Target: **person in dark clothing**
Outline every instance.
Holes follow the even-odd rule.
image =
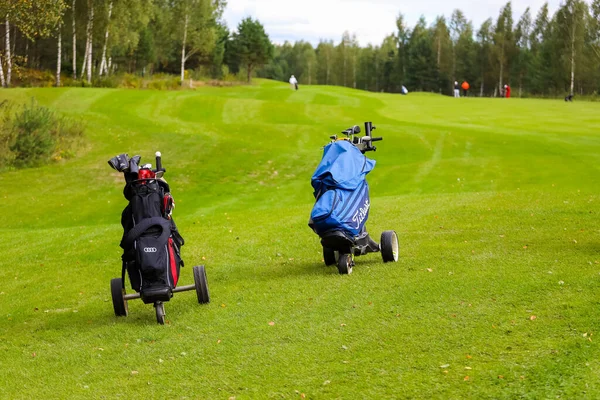
[[[460,86],[457,81],[455,81],[454,86],[454,96],[455,98],[459,98],[460,96]]]

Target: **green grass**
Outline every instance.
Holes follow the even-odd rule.
[[[23,101],[33,96],[42,104],[87,121],[88,147],[74,160],[37,169],[0,173],[4,214],[0,231],[0,398],[187,398],[191,399],[300,398],[474,398],[600,398],[600,350],[600,238],[599,217],[600,105],[592,103],[510,99],[455,99],[423,94],[400,96],[368,93],[333,87],[303,87],[295,93],[286,85],[263,81],[254,86],[174,92],[85,89],[20,89],[0,91],[0,97]],[[156,325],[153,307],[132,300],[127,319],[113,316],[108,281],[120,275],[120,212],[124,206],[122,178],[108,167],[106,160],[122,151],[148,160],[160,149],[177,205],[174,215],[186,243],[181,284],[192,284],[192,265],[206,264],[212,303],[200,307],[192,292],[178,294],[166,306],[168,325]],[[371,155],[378,163],[369,177],[373,209],[367,227],[376,239],[384,229],[395,229],[400,237],[401,257],[397,264],[382,264],[379,254],[358,258],[353,275],[343,276],[323,265],[318,237],[306,226],[313,202],[309,180],[329,135],[371,119],[385,139]]]

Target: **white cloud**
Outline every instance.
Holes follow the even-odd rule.
[[[303,39],[317,44],[320,39],[332,39],[338,43],[344,31],[355,33],[360,44],[380,44],[385,36],[396,31],[395,21],[398,14],[403,13],[408,24],[412,27],[422,14],[430,25],[436,16],[445,15],[448,19],[455,8],[461,9],[474,24],[476,30],[484,20],[490,17],[496,20],[500,9],[506,4],[506,0],[454,0],[450,1],[426,0],[401,2],[397,0],[306,0],[295,2],[287,0],[229,0],[224,15],[230,29],[234,29],[243,18],[250,16],[259,20],[273,41],[277,43],[282,43],[287,40],[292,42]],[[512,2],[513,17],[516,23],[526,8],[530,7],[533,20],[545,0],[520,0]],[[555,12],[560,0],[549,0],[550,11]]]

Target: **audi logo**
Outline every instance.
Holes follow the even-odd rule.
[[[157,248],[155,247],[145,247],[143,250],[144,252],[149,253],[155,253],[157,252]]]

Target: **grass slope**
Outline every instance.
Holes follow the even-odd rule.
[[[292,93],[287,85],[264,81],[252,87],[210,88],[186,92],[165,92],[89,89],[18,89],[0,92],[0,99],[26,100],[31,97],[66,114],[87,120],[89,146],[77,159],[37,169],[6,172],[0,175],[4,216],[0,232],[0,392],[3,398],[373,398],[600,398],[599,305],[600,251],[598,222],[600,146],[598,104],[538,100],[450,98],[421,94],[402,96],[368,93],[333,87],[306,87]],[[212,303],[199,307],[192,292],[179,294],[166,305],[168,325],[155,325],[153,307],[130,301],[130,317],[113,317],[108,281],[120,275],[120,213],[123,207],[122,180],[105,162],[120,151],[148,159],[160,149],[176,201],[175,218],[186,241],[181,284],[193,283],[191,265],[206,264]],[[359,258],[353,275],[343,276],[323,265],[318,239],[306,225],[313,202],[309,180],[329,135],[371,119],[385,140],[378,145],[376,169],[369,175],[373,207],[367,228],[375,238],[385,229],[395,229],[400,236],[401,258],[397,264],[383,264],[378,254]]]

